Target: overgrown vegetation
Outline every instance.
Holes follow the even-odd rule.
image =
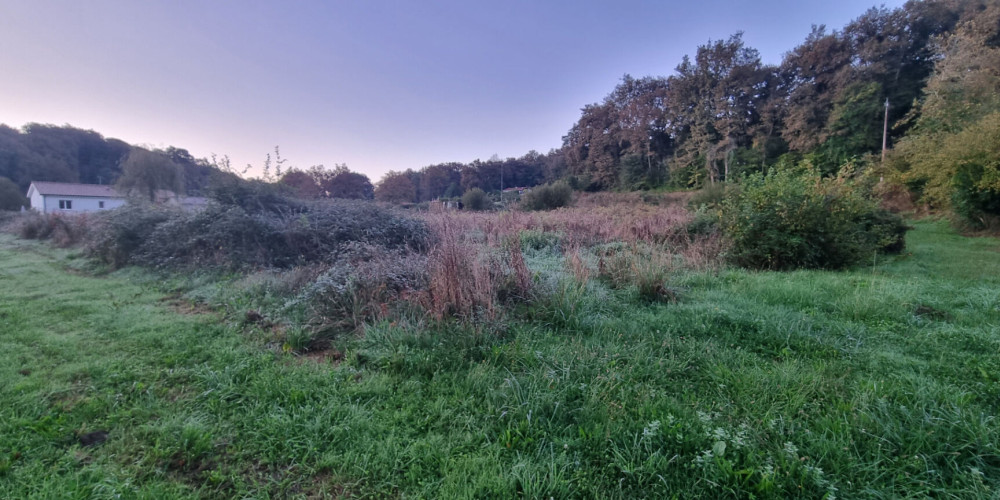
[[[998,240],[958,238],[940,224],[920,223],[910,237],[907,254],[852,271],[767,273],[695,268],[686,213],[672,205],[597,206],[600,202],[582,199],[586,213],[430,214],[430,228],[456,236],[438,240],[424,262],[401,267],[382,249],[359,245],[346,249],[336,267],[263,270],[228,279],[197,274],[168,278],[131,269],[98,278],[62,269],[86,267],[75,250],[71,254],[0,236],[0,404],[0,497],[60,496],[238,497],[409,496],[444,497],[648,497],[929,496],[990,497],[1000,486],[995,372],[1000,371],[1000,344],[991,325],[1000,322]],[[325,346],[312,344],[288,323],[287,297],[315,282],[332,319],[358,321],[361,335],[331,337]],[[427,266],[442,286],[442,318],[413,309],[390,314],[358,305],[402,298],[398,290],[422,287],[407,270]],[[492,272],[496,263],[508,266],[494,275],[495,293],[447,300],[449,278],[436,273]],[[449,320],[447,316],[469,302],[475,322]],[[492,299],[516,314],[490,317],[483,306]],[[198,314],[190,299],[217,307],[224,316]],[[665,273],[647,279],[645,265]],[[528,277],[524,284],[516,255],[520,255]],[[451,258],[465,259],[463,266],[448,267]],[[167,287],[169,301],[153,290]]]
[[[704,45],[668,79],[625,77],[603,104],[588,105],[558,152],[389,173],[377,187],[346,168],[283,171],[277,148],[262,180],[245,181],[230,173],[198,185],[215,201],[197,213],[145,203],[83,217],[29,214],[3,217],[22,238],[50,240],[65,251],[0,237],[0,497],[315,497],[320,496],[511,497],[995,497],[1000,489],[998,410],[1000,260],[994,239],[961,239],[939,224],[922,221],[907,243],[908,226],[873,194],[905,191],[912,201],[957,214],[967,228],[990,229],[1000,217],[996,45],[999,10],[992,4],[912,2],[898,10],[873,9],[837,33],[818,28],[776,68],[765,66],[739,35]],[[128,145],[66,128],[28,126],[23,133],[0,126],[0,138],[26,152],[26,135],[64,135],[108,153],[82,168],[88,179],[102,176]],[[179,167],[154,186],[120,179],[153,198],[161,184],[178,190],[191,165],[209,166],[172,149],[135,154]],[[448,211],[440,204],[408,216],[376,203],[328,200],[351,197],[397,203],[461,198],[468,211]],[[892,138],[900,141],[884,165],[873,160],[885,97],[894,100]],[[490,190],[544,183],[522,196],[515,211],[487,212]],[[573,193],[657,187],[702,187],[698,193]],[[88,277],[90,255],[109,273]]]
[[[487,195],[482,189],[477,188],[473,188],[463,193],[461,200],[465,209],[469,210],[478,211],[485,210],[490,207],[491,203]]]
[[[839,269],[870,260],[879,253],[889,252],[898,253],[903,250],[906,227],[901,218],[878,207],[877,203],[863,183],[846,177],[824,178],[814,171],[775,170],[767,174],[754,174],[744,179],[738,191],[732,191],[722,204],[722,230],[730,240],[729,259],[737,265],[757,269],[784,270],[802,268]]]
[[[889,157],[889,174],[912,192],[920,203],[939,210],[952,210],[964,226],[976,229],[1000,229],[1000,99],[1000,49],[996,42],[1000,34],[1000,6],[990,3],[978,11],[975,17],[961,21],[954,31],[941,37],[933,73],[927,83],[926,97],[920,102],[913,129]]]
[[[527,210],[550,210],[567,206],[572,202],[573,191],[568,183],[561,181],[552,184],[548,184],[536,187],[522,196],[519,206]]]
[[[429,234],[424,224],[371,204],[333,201],[304,203],[277,202],[269,197],[266,205],[244,207],[217,203],[197,212],[191,212],[151,206],[135,206],[100,214],[90,245],[92,255],[114,267],[131,264],[162,268],[184,269],[207,268],[238,270],[269,268],[287,268],[292,266],[335,262],[350,243],[373,245],[389,250],[426,251]]]

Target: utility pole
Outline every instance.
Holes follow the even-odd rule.
[[[494,154],[490,161],[497,161],[499,166],[500,172],[500,202],[502,207],[506,208],[504,197],[504,190],[503,167],[503,162],[499,158],[498,154]]]
[[[882,146],[882,151],[881,160],[884,165],[887,146],[888,117],[889,107],[889,101],[886,97],[885,106],[885,111],[884,126]]]

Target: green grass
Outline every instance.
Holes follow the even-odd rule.
[[[550,497],[653,498],[914,497],[997,498],[1000,484],[1000,240],[962,238],[938,223],[918,223],[908,238],[908,253],[847,272],[808,271],[773,273],[731,270],[676,275],[671,285],[682,292],[677,303],[649,304],[632,291],[559,286],[551,299],[530,307],[524,320],[478,329],[453,323],[426,328],[407,321],[370,325],[364,336],[337,341],[344,359],[296,357],[268,347],[269,332],[247,329],[234,319],[253,302],[228,302],[233,314],[179,314],[148,275],[133,270],[97,277],[70,270],[86,267],[74,254],[0,236],[0,498],[360,497]],[[110,438],[100,446],[83,447],[74,435],[107,429]]]

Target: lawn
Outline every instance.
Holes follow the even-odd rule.
[[[301,357],[270,343],[269,326],[187,302],[198,293],[159,284],[154,276],[134,269],[93,276],[79,254],[0,234],[0,498],[468,497],[733,498],[887,498],[916,497],[997,498],[1000,483],[1000,240],[960,237],[941,223],[919,222],[908,237],[908,252],[849,271],[754,272],[738,270],[676,271],[670,279],[673,303],[637,301],[633,291],[567,284],[546,301],[529,305],[513,320],[487,326],[447,322],[426,329],[421,322],[383,322],[365,326],[364,334],[337,340],[334,350]],[[532,270],[547,263],[543,249],[525,256]]]

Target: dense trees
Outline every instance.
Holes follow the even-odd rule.
[[[498,192],[503,187],[529,187],[560,179],[565,175],[566,167],[562,150],[554,150],[545,155],[532,150],[521,157],[502,159],[495,155],[486,161],[478,160],[465,164],[454,162],[430,165],[419,170],[391,171],[385,174],[374,189],[374,198],[380,201],[399,203],[411,203],[431,201],[440,198],[456,198],[473,189],[480,189],[486,192]]]
[[[81,182],[111,184],[120,174],[119,162],[129,151],[130,145],[115,139],[106,139],[96,132],[83,130],[67,126],[61,127],[49,125],[29,124],[19,130],[0,124],[0,176],[10,179],[25,193],[31,181]]]
[[[602,102],[584,106],[580,118],[563,139],[566,169],[578,187],[590,189],[632,189],[660,186],[695,187],[730,178],[745,171],[761,170],[789,152],[795,157],[806,156],[828,175],[850,160],[880,149],[884,104],[889,99],[892,143],[904,136],[914,121],[913,103],[918,103],[940,53],[934,50],[939,39],[953,30],[960,19],[982,18],[988,2],[957,0],[910,2],[898,9],[872,8],[837,32],[816,25],[803,43],[789,51],[778,68],[763,65],[757,51],[745,45],[740,34],[700,46],[692,57],[685,57],[670,77],[625,77]]]
[[[926,87],[926,97],[918,106],[913,130],[898,146],[889,159],[890,174],[917,195],[919,201],[932,207],[952,209],[968,223],[976,227],[1000,227],[1000,6],[992,4],[969,12],[961,18],[955,30],[942,38],[937,45],[937,62]]]
[[[290,188],[297,197],[308,199],[328,198],[351,199],[362,199],[369,200],[374,198],[374,188],[368,177],[362,174],[350,171],[346,165],[336,165],[333,170],[327,170],[320,166],[314,166],[305,171],[294,168],[289,169],[283,173],[278,182]]]
[[[380,201],[398,203],[414,202],[417,198],[417,191],[412,179],[413,176],[405,172],[388,171],[379,182],[375,189],[375,198]]]
[[[972,218],[992,217],[998,210],[997,152],[985,138],[995,137],[1000,109],[997,84],[1000,73],[1000,7],[992,0],[913,0],[896,9],[871,8],[837,31],[816,25],[802,43],[790,50],[777,67],[763,64],[757,51],[745,44],[741,33],[700,45],[667,76],[624,77],[601,102],[583,106],[580,117],[562,139],[562,147],[544,154],[533,151],[518,157],[445,163],[387,173],[374,187],[367,177],[340,164],[334,168],[284,169],[277,148],[272,178],[270,154],[265,165],[265,182],[278,182],[301,198],[358,198],[403,203],[458,197],[476,188],[492,194],[506,187],[532,186],[564,180],[576,190],[619,190],[699,187],[806,160],[825,176],[836,175],[843,166],[880,151],[887,100],[889,119],[889,145],[897,147],[884,174],[907,187],[929,206],[958,209]],[[65,127],[31,124],[19,130],[0,125],[0,177],[8,177],[23,191],[31,180],[110,183],[117,179],[130,145],[92,132]],[[156,153],[181,168],[185,192],[196,194],[219,172],[209,161],[194,158],[185,150],[171,147]]]
[[[18,210],[28,205],[28,201],[25,195],[15,183],[6,177],[0,177],[0,211],[13,211]]]

